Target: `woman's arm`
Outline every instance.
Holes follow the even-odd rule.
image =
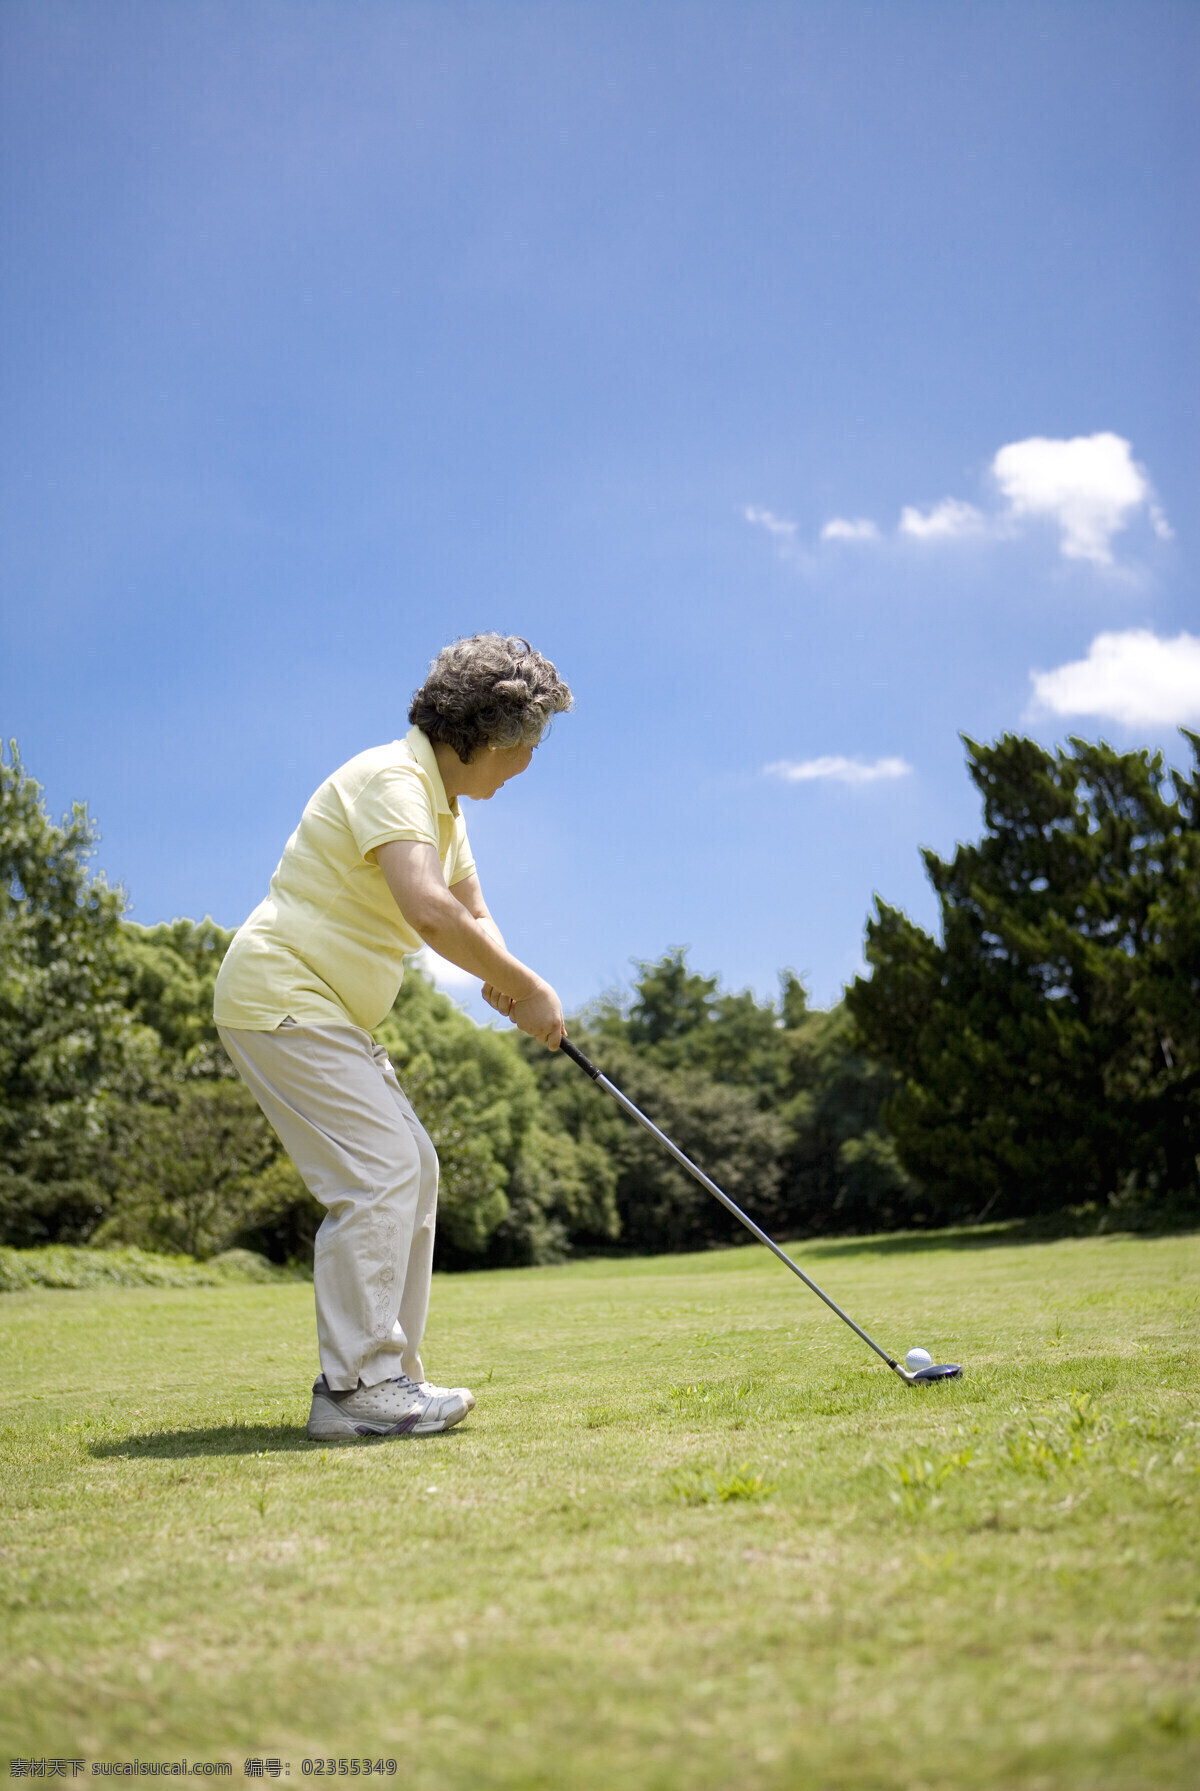
[[[375,857],[404,918],[434,951],[481,980],[488,1003],[511,1018],[520,1028],[555,1050],[565,1033],[560,1002],[553,988],[509,952],[488,911],[474,873],[450,890],[445,883],[437,853],[431,845],[418,841],[389,841],[375,849]]]
[[[472,917],[478,921],[502,949],[506,949],[503,937],[488,908],[476,872],[471,872],[464,878],[450,886],[450,892],[462,905]]]
[[[473,872],[451,886],[451,892],[488,933],[500,947],[506,949],[503,936],[487,906],[477,875]],[[486,980],[482,987],[482,994],[485,1001],[505,1017],[512,1017],[513,998]]]

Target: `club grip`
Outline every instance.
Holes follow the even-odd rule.
[[[601,1071],[565,1036],[560,1042],[559,1050],[566,1055],[574,1062],[594,1081],[600,1079]]]

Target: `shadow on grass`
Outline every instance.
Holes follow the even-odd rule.
[[[979,1250],[1023,1244],[1046,1244],[1073,1238],[1147,1238],[1192,1235],[1198,1230],[1196,1217],[1190,1214],[1176,1222],[1123,1224],[1115,1217],[1096,1220],[1091,1215],[1081,1218],[1067,1213],[920,1232],[903,1232],[856,1237],[812,1237],[799,1241],[794,1248],[823,1257],[902,1254],[940,1250]]]
[[[95,1458],[172,1459],[201,1456],[254,1455],[264,1452],[311,1451],[324,1446],[309,1439],[303,1425],[231,1424],[207,1429],[181,1430],[133,1434],[117,1440],[90,1444],[90,1452]]]
[[[211,1428],[134,1434],[112,1441],[91,1443],[88,1451],[96,1459],[180,1459],[192,1457],[249,1455],[290,1452],[311,1453],[324,1449],[373,1447],[397,1440],[388,1436],[317,1440],[308,1438],[304,1425],[232,1424]],[[458,1440],[454,1430],[429,1438],[403,1439],[410,1442]]]

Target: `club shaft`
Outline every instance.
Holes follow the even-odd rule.
[[[761,1243],[783,1263],[893,1370],[901,1374],[898,1363],[796,1264],[794,1260],[759,1226],[608,1078],[583,1059],[582,1064],[595,1082],[614,1098],[625,1111],[664,1146],[682,1167],[732,1214]],[[578,1062],[583,1055],[572,1050],[569,1054]]]

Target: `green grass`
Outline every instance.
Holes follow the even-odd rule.
[[[3,1298],[3,1734],[8,1754],[97,1759],[280,1755],[299,1779],[304,1756],[395,1757],[406,1787],[835,1791],[1186,1787],[1200,1783],[1200,1373],[1200,1238],[1105,1238],[1022,1245],[987,1234],[806,1246],[802,1259],[855,1316],[899,1350],[917,1342],[969,1369],[962,1382],[907,1389],[762,1251],[439,1278],[426,1363],[435,1378],[473,1383],[480,1403],[467,1424],[443,1438],[324,1449],[302,1435],[314,1358],[310,1289],[300,1284],[18,1292]]]

